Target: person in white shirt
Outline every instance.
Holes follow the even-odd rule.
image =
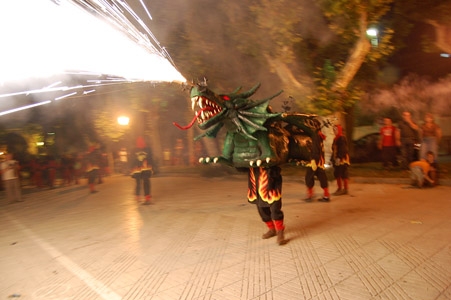
[[[4,189],[5,187],[6,197],[9,203],[20,202],[22,201],[21,190],[19,175],[19,169],[20,167],[18,161],[14,160],[11,153],[7,153],[5,156],[5,161],[1,162],[0,167],[3,183]]]

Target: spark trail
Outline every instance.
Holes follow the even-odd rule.
[[[144,22],[124,0],[6,0],[0,2],[0,41],[2,45],[0,49],[0,100],[11,100],[13,96],[62,91],[56,98],[66,95],[84,95],[92,92],[95,87],[141,81],[158,82],[182,82],[186,81],[176,68],[168,52],[160,44]],[[149,11],[141,1],[147,16],[151,18]]]

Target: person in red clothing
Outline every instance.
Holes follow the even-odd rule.
[[[390,169],[390,167],[398,165],[396,157],[397,153],[397,149],[400,145],[400,137],[399,130],[392,124],[392,120],[389,118],[384,118],[384,126],[380,130],[380,137],[378,147],[383,152],[381,153],[383,166],[386,169]]]
[[[63,184],[66,185],[71,185],[72,182],[74,178],[74,159],[73,155],[69,154],[66,154],[62,157],[61,162],[61,168],[63,180]]]
[[[48,181],[47,183],[50,188],[54,188],[55,186],[55,184],[56,174],[59,167],[58,161],[57,161],[53,155],[47,157],[47,162],[46,167],[45,165],[47,171]]]
[[[32,182],[36,187],[41,188],[44,186],[43,181],[43,170],[42,159],[36,156],[36,157],[33,158],[30,164],[31,168],[32,176]]]

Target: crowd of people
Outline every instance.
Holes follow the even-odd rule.
[[[436,185],[438,180],[438,166],[436,161],[439,144],[442,134],[440,127],[434,121],[434,117],[431,113],[426,114],[422,125],[417,125],[412,119],[410,112],[404,111],[402,115],[402,121],[395,127],[390,118],[384,118],[384,124],[380,130],[380,138],[378,146],[381,150],[382,165],[386,170],[399,165],[403,168],[411,171],[412,184],[420,187]],[[90,193],[96,193],[95,185],[101,183],[109,173],[107,154],[101,152],[99,147],[92,146],[87,152],[78,154],[66,154],[60,157],[55,157],[50,155],[33,157],[28,163],[20,165],[11,154],[7,154],[0,166],[3,182],[3,188],[6,190],[9,202],[20,201],[20,171],[28,170],[31,185],[40,188],[48,187],[55,188],[56,180],[60,178],[60,185],[80,184],[81,179],[86,178]],[[136,181],[135,194],[138,201],[142,190],[144,197],[144,204],[150,204],[150,179],[152,171],[151,157],[145,143],[141,142],[137,147],[136,157],[129,162],[125,148],[119,152],[122,173],[131,170],[131,175]],[[332,145],[331,165],[333,166],[337,189],[332,195],[348,195],[349,181],[348,168],[350,164],[348,142],[340,125],[335,125],[333,129],[335,135]],[[318,200],[322,202],[330,202],[330,195],[325,168],[325,161],[323,145],[324,136],[319,129],[318,136],[314,136],[318,149],[312,149],[312,159],[306,166],[305,182],[307,189],[307,196],[304,200],[310,203],[313,199],[314,180],[318,179],[324,195]],[[402,160],[398,160],[398,153],[401,153]]]
[[[436,155],[441,135],[440,127],[434,123],[432,115],[426,114],[424,125],[420,126],[412,121],[410,113],[404,111],[402,120],[396,128],[388,117],[384,119],[384,125],[380,130],[380,137],[379,146],[382,152],[382,162],[385,169],[397,164],[396,155],[399,147],[403,156],[402,166],[410,170],[413,185],[420,187],[437,185],[438,166],[436,160]],[[40,157],[31,160],[28,167],[30,172],[32,184],[39,188],[45,186],[54,187],[56,177],[59,175],[64,185],[79,184],[81,178],[87,178],[89,193],[96,193],[96,184],[103,182],[103,177],[109,174],[107,156],[97,147],[91,147],[87,152],[81,155],[65,155],[58,159],[51,156]],[[282,210],[282,181],[281,168],[277,166],[248,168],[248,190],[247,197],[249,202],[256,205],[259,216],[269,230],[261,236],[264,240],[276,236],[278,245],[285,245],[288,241],[285,237],[284,214]],[[134,155],[130,156],[124,148],[119,151],[120,170],[130,174],[135,182],[134,194],[137,202],[143,201],[144,206],[151,204],[151,178],[153,173],[152,160],[150,149],[141,137],[137,141]],[[304,201],[313,202],[315,179],[317,179],[323,191],[323,196],[317,200],[323,202],[330,202],[329,182],[326,173],[326,165],[324,149],[324,143],[325,137],[320,127],[312,137],[311,159],[306,165],[305,183],[307,190],[307,196]],[[336,196],[347,195],[349,191],[349,173],[350,159],[347,139],[340,124],[335,124],[333,128],[334,136],[330,161],[333,166],[337,189],[332,195]],[[22,202],[19,171],[22,167],[13,158],[12,154],[6,154],[4,161],[0,163],[0,169],[8,203]],[[420,157],[415,159],[414,146],[421,141]]]
[[[380,130],[380,137],[378,146],[381,151],[382,164],[385,169],[389,170],[399,165],[403,169],[410,170],[413,184],[419,187],[428,186],[433,186],[437,184],[438,174],[438,167],[436,159],[438,155],[439,144],[442,137],[442,131],[439,125],[435,123],[434,116],[430,113],[425,114],[423,125],[419,125],[413,120],[410,112],[404,111],[402,114],[402,118],[397,127],[393,125],[391,118],[384,118],[384,125]],[[398,160],[398,152],[400,155],[401,160]]]
[[[65,154],[61,156],[45,155],[37,155],[24,162],[20,163],[16,160],[17,165],[20,169],[19,179],[24,179],[23,174],[27,174],[28,185],[39,188],[53,188],[60,185],[68,186],[74,184],[80,184],[82,179],[87,178],[90,170],[94,168],[98,170],[95,180],[96,183],[102,183],[105,177],[109,175],[110,171],[108,167],[108,162],[107,155],[95,147],[91,147],[87,152],[75,154]],[[10,153],[5,156],[4,162],[14,155]]]

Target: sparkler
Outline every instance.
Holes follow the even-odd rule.
[[[13,96],[60,91],[67,95],[56,98],[63,99],[77,94],[84,95],[91,93],[96,86],[119,84],[142,81],[157,82],[186,82],[185,78],[178,72],[168,52],[160,44],[146,25],[124,0],[5,0],[0,3],[0,85],[0,99]],[[17,90],[17,86],[35,86],[42,83],[43,78],[53,83],[31,89]],[[150,19],[150,14],[143,1],[139,0]],[[83,89],[89,88],[88,92]],[[75,77],[77,82],[73,83]]]

